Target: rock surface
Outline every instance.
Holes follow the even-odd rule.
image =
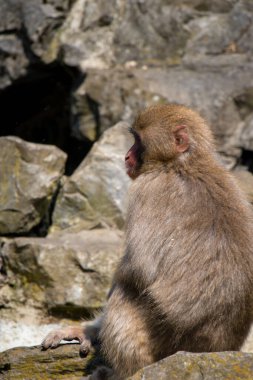
[[[128,380],[150,380],[159,379],[181,380],[185,379],[194,380],[251,380],[253,371],[253,354],[248,354],[237,352],[203,353],[197,354],[182,352],[177,353],[139,371]],[[24,347],[16,348],[0,353],[0,369],[1,379],[6,380],[18,380],[24,379],[29,380],[56,379],[77,380],[85,377],[94,367],[92,355],[90,355],[85,359],[80,359],[78,351],[79,346],[74,344],[65,344],[54,350],[41,351],[40,347]]]
[[[246,142],[249,135],[249,130],[240,116],[240,111],[236,105],[236,100],[240,93],[243,97],[245,87],[253,85],[252,77],[253,63],[240,61],[230,69],[225,65],[221,65],[218,71],[211,67],[192,68],[190,64],[186,64],[181,67],[171,67],[168,71],[161,68],[133,68],[128,70],[114,69],[88,71],[87,78],[83,85],[86,93],[93,99],[100,104],[100,115],[103,127],[108,127],[112,120],[116,122],[120,117],[127,121],[132,121],[139,109],[148,105],[169,102],[175,102],[187,105],[197,110],[207,119],[211,126],[218,143],[218,150],[222,153],[224,162],[229,169],[233,168],[236,164],[238,158],[241,154],[240,146],[247,147]],[[240,138],[243,129],[243,144]],[[109,82],[108,77],[112,78]]]
[[[66,155],[56,147],[30,143],[14,137],[0,137],[0,164],[1,168],[0,185],[1,189],[0,198],[0,235],[15,233],[19,234],[28,232],[37,225],[47,216],[52,199],[57,190],[61,176],[63,175],[66,158]]]
[[[183,380],[181,379],[194,380],[251,380],[253,371],[253,355],[244,353],[234,352],[206,353],[195,354],[184,352],[178,352],[178,353],[154,364],[139,371],[128,380],[152,380],[156,379],[163,380]]]
[[[107,130],[100,139],[93,147],[85,159],[71,177],[67,178],[58,196],[53,216],[53,225],[52,230],[61,228],[62,229],[85,222],[97,225],[110,226],[122,228],[125,219],[127,196],[127,192],[130,181],[125,172],[124,163],[124,158],[125,154],[131,145],[130,136],[126,123],[118,123],[117,125]]]
[[[251,173],[246,170],[238,169],[233,172],[233,174],[238,183],[238,184],[247,196],[249,201],[253,204],[253,177],[252,173]]]
[[[2,307],[9,308],[24,304],[49,310],[52,314],[69,316],[77,319],[85,316],[102,307],[112,282],[112,277],[116,264],[122,253],[122,234],[117,231],[102,229],[75,233],[54,234],[46,238],[23,238],[7,239],[2,242],[1,254],[4,264],[4,268],[6,275],[1,293],[0,303]]]
[[[0,374],[2,380],[40,380],[44,379],[57,380],[63,379],[70,380],[79,380],[85,373],[85,366],[91,358],[81,359],[79,355],[79,345],[75,344],[65,344],[54,350],[42,351],[40,347],[20,347],[5,351],[4,353],[0,353]]]
[[[52,44],[55,48],[53,59],[61,51],[64,63],[71,66],[77,66],[87,77],[74,92],[73,101],[73,112],[81,134],[94,140],[97,124],[91,124],[86,114],[82,110],[88,99],[92,99],[98,106],[100,132],[122,119],[131,122],[138,109],[154,103],[167,101],[183,103],[197,109],[211,123],[226,165],[230,168],[235,166],[243,148],[249,147],[248,139],[250,135],[252,114],[252,50],[247,41],[252,37],[252,4],[248,1],[229,1],[221,5],[210,6],[205,2],[190,1],[150,2],[134,2],[114,1],[109,4],[105,1],[77,0],[58,34],[53,39]],[[95,38],[99,43],[94,44]]]
[[[61,1],[57,0],[51,0],[46,3],[42,0],[5,0],[0,2],[0,12],[1,16],[0,25],[0,67],[1,71],[0,84],[0,89],[6,87],[19,78],[26,74],[29,69],[29,64],[37,62],[37,57],[40,57],[47,48],[49,41],[52,39],[55,29],[59,27],[62,23],[70,6],[71,1],[65,0]]]

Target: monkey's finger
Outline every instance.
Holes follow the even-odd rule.
[[[60,331],[54,331],[50,333],[46,336],[46,337],[41,344],[42,348],[46,350],[46,349],[50,348],[54,348],[58,347],[60,343],[64,338],[61,333]]]
[[[81,343],[79,353],[81,358],[82,357],[86,357],[89,353],[91,349],[91,341],[87,339],[84,338]]]
[[[83,327],[79,326],[68,326],[70,327],[66,327],[59,329],[55,330],[48,334],[42,343],[42,347],[45,349],[50,348],[48,347],[54,348],[60,345],[61,340],[72,341],[72,340],[76,340],[80,343],[84,340],[85,336],[84,334]]]

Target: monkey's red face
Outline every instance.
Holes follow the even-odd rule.
[[[132,133],[134,137],[135,141],[133,146],[130,148],[125,157],[125,163],[127,174],[128,174],[130,178],[135,179],[139,174],[139,170],[143,162],[143,158],[142,157],[144,150],[143,144],[142,144],[140,136],[132,129],[130,129],[130,133]]]

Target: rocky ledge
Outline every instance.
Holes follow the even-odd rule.
[[[54,350],[42,351],[40,346],[30,347],[21,347],[8,350],[0,354],[0,372],[2,380],[43,380],[41,379],[59,380],[63,379],[70,380],[85,379],[92,370],[96,364],[96,360],[92,354],[83,360],[79,356],[79,344],[64,344]],[[200,353],[196,354],[185,352],[179,352],[139,371],[128,380],[136,380],[166,379],[175,380],[181,380],[185,379],[190,380],[252,380],[253,368],[253,354],[238,352]]]

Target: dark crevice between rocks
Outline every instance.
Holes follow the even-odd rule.
[[[66,304],[53,307],[49,308],[48,313],[48,315],[50,315],[56,318],[68,318],[74,320],[90,320],[94,318],[98,314],[101,309],[87,308],[83,307],[79,307],[75,305],[70,303],[66,303]]]
[[[28,35],[26,28],[22,23],[21,27],[16,33],[19,38],[21,42],[26,56],[29,62],[37,63],[41,61],[39,59],[33,51],[31,47],[32,46],[32,42]]]
[[[3,247],[5,243],[3,242],[4,241],[0,242],[0,286],[4,284],[6,280],[7,276],[6,261],[2,252]],[[0,303],[0,307],[4,305],[1,305]]]
[[[3,30],[0,32],[0,36],[11,35],[20,33],[19,32],[19,30],[15,28],[11,29]]]
[[[96,139],[98,139],[100,137],[101,133],[101,122],[99,108],[99,103],[97,102],[93,99],[87,94],[86,96],[88,105],[91,112],[94,118],[96,127]]]
[[[237,107],[239,114],[242,120],[243,120],[252,112],[253,108],[253,87],[250,87],[246,89],[241,94],[237,95],[234,99],[235,106]]]
[[[31,142],[54,145],[66,152],[68,156],[65,173],[70,176],[86,155],[92,146],[92,142],[87,139],[78,139],[71,134],[71,109],[70,99],[72,89],[76,80],[80,80],[80,72],[74,68],[67,68],[57,63],[48,65],[37,63],[30,66],[28,74],[15,82],[10,86],[0,92],[0,115],[1,119],[0,136],[14,135]],[[98,112],[94,110],[96,119]]]
[[[242,149],[242,154],[240,158],[240,163],[242,166],[246,166],[249,172],[253,173],[253,151],[249,150]]]
[[[241,93],[234,97],[234,103],[238,111],[240,117],[242,121],[244,121],[252,114],[253,108],[253,87],[248,87]],[[242,149],[242,153],[240,158],[239,160],[239,164],[243,166],[246,166],[249,172],[253,173],[253,152],[252,150]]]
[[[3,363],[5,364],[1,365],[0,370],[0,374],[4,374],[4,372],[9,371],[11,369],[11,365],[8,363]]]
[[[37,226],[33,227],[33,229],[27,233],[27,236],[32,237],[46,237],[49,229],[52,224],[52,219],[57,197],[58,196],[61,186],[60,180],[58,184],[58,185],[53,195],[47,211],[46,213]],[[22,236],[25,236],[23,232]]]

